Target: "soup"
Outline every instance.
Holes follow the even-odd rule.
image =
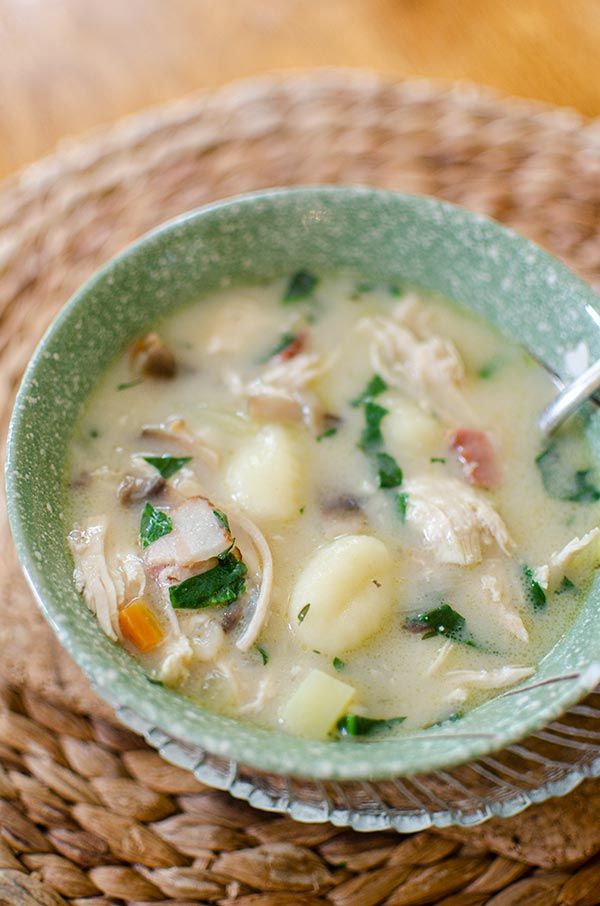
[[[537,664],[569,628],[600,558],[599,497],[590,453],[578,422],[544,445],[536,427],[536,416],[556,391],[545,370],[486,323],[451,302],[414,289],[300,272],[270,285],[222,291],[164,319],[111,367],[82,415],[72,442],[69,495],[70,540],[76,586],[106,634],[140,660],[150,681],[167,684],[215,711],[313,738],[368,737],[407,732],[451,719],[534,674]]]

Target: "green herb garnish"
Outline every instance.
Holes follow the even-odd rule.
[[[93,439],[95,439],[99,437],[99,430],[94,428],[89,431],[89,437]]]
[[[430,462],[433,463],[439,463],[444,464],[446,463],[446,459],[441,457],[431,457]]]
[[[332,663],[335,670],[338,671],[342,670],[346,667],[346,663],[338,657],[334,657]]]
[[[173,526],[171,518],[165,513],[156,509],[148,502],[147,502],[142,513],[139,533],[142,546],[145,548],[151,543],[168,534],[173,530]]]
[[[570,469],[568,451],[564,450],[559,439],[549,445],[543,452],[536,457],[535,462],[539,470],[546,492],[553,498],[581,503],[587,503],[594,502],[600,499],[600,491],[594,481],[589,477],[592,472],[590,468],[575,470]]]
[[[494,376],[499,369],[503,364],[503,359],[498,357],[491,360],[483,365],[477,372],[478,377],[482,379],[487,380]]]
[[[299,612],[297,616],[298,622],[299,624],[303,622],[307,615],[311,605],[308,602]]]
[[[118,392],[134,387],[143,383],[144,379],[140,377],[131,381],[123,383],[118,384],[116,388]]]
[[[373,401],[375,397],[379,395],[388,389],[388,385],[379,375],[375,374],[368,383],[364,391],[356,398],[350,402],[350,405],[355,408]]]
[[[389,294],[395,297],[400,297],[405,293],[405,288],[402,282],[394,282],[388,285],[388,290]]]
[[[318,278],[312,273],[304,269],[300,269],[291,277],[281,301],[284,304],[292,303],[306,298],[312,295],[318,283]]]
[[[407,508],[408,502],[408,493],[397,493],[394,498],[395,503],[396,511],[399,516],[401,521],[404,522],[406,521]]]
[[[390,411],[373,402],[367,402],[364,404],[365,426],[362,432],[359,444],[360,448],[365,452],[380,447],[383,443],[383,436],[381,430],[381,422],[388,413]]]
[[[230,525],[229,524],[228,517],[222,512],[215,509],[213,513],[221,525],[225,528],[228,533],[231,533]]]
[[[297,335],[286,332],[282,334],[279,340],[269,353],[259,359],[259,363],[262,364],[268,361],[272,358],[280,354],[292,344],[298,340]]]
[[[265,649],[258,645],[255,646],[257,650],[261,656],[263,665],[267,665],[269,658],[268,654]]]
[[[438,635],[449,638],[454,641],[473,644],[466,631],[466,619],[456,611],[447,603],[442,603],[440,606],[428,612],[419,614],[408,622],[407,627],[413,631],[422,628],[426,631],[423,638],[429,638]]]
[[[341,737],[360,737],[376,735],[387,730],[391,729],[405,721],[406,716],[384,719],[374,719],[354,714],[347,714],[337,722],[337,729]]]
[[[303,515],[305,511],[305,507],[303,506],[299,508],[299,514],[302,515]]]
[[[162,477],[166,480],[178,471],[186,464],[191,461],[192,457],[174,457],[167,455],[163,455],[158,457],[142,457],[145,461],[158,470]]]
[[[556,590],[556,594],[561,594],[568,591],[576,590],[576,585],[565,575]]]
[[[316,441],[319,442],[327,438],[334,436],[338,431],[338,427],[331,427],[320,434],[316,436]]]
[[[169,598],[174,609],[199,609],[215,605],[226,605],[236,600],[246,589],[244,578],[247,572],[247,568],[244,563],[236,558],[233,554],[229,553],[210,570],[190,578],[179,584],[169,588]]]
[[[386,489],[394,488],[398,486],[402,483],[403,475],[402,471],[393,457],[386,453],[377,453],[375,458],[376,460],[379,487]]]
[[[527,566],[523,566],[523,577],[527,596],[535,611],[545,608],[547,601],[546,595],[542,587],[534,578],[532,569]]]

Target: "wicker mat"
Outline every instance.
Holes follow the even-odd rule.
[[[536,806],[513,819],[495,819],[478,828],[419,833],[406,838],[388,832],[366,835],[325,825],[306,825],[256,811],[167,764],[115,720],[57,644],[38,613],[16,563],[4,515],[0,514],[0,568],[4,577],[0,621],[0,904],[77,904],[235,904],[239,906],[417,906],[422,903],[449,906],[596,906],[600,899],[600,784],[588,779],[567,797]],[[0,416],[6,429],[14,392],[27,360],[51,318],[85,278],[127,243],[165,219],[216,198],[273,184],[360,183],[437,195],[506,222],[561,256],[589,282],[600,287],[600,123],[528,102],[505,101],[471,87],[412,82],[394,85],[362,72],[324,71],[254,80],[138,116],[57,151],[0,188]]]

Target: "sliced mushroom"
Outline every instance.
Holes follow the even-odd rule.
[[[368,524],[367,518],[358,501],[352,494],[342,494],[334,498],[330,498],[323,502],[321,507],[325,528],[328,534],[340,534],[344,533],[355,534],[362,532],[367,528]]]
[[[132,369],[136,374],[157,378],[172,378],[176,372],[176,362],[173,353],[157,333],[152,332],[134,341],[129,350],[129,358]]]
[[[156,495],[165,488],[165,479],[153,469],[155,474],[142,476],[128,473],[122,479],[117,490],[117,497],[120,503],[125,505],[147,499]]]

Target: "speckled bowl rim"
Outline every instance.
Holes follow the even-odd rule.
[[[379,190],[364,186],[315,186],[298,188],[275,188],[224,199],[179,216],[143,236],[96,272],[70,300],[50,326],[30,362],[19,390],[9,431],[6,468],[8,514],[19,558],[26,576],[41,609],[64,647],[89,677],[98,694],[114,706],[128,709],[162,731],[192,745],[199,745],[215,755],[273,774],[320,779],[373,780],[404,776],[447,768],[494,752],[542,728],[600,683],[600,661],[590,657],[576,670],[536,683],[520,692],[521,702],[531,695],[539,698],[541,687],[559,682],[561,690],[530,715],[502,733],[469,731],[425,730],[409,737],[360,744],[296,739],[276,730],[268,730],[208,712],[195,703],[182,720],[176,709],[184,698],[173,691],[153,685],[140,698],[139,687],[129,681],[140,665],[123,665],[121,656],[96,625],[100,645],[86,648],[78,633],[68,630],[61,618],[68,603],[61,602],[47,587],[42,569],[27,538],[26,515],[19,507],[17,489],[26,402],[58,337],[71,325],[75,313],[82,313],[88,296],[118,267],[161,245],[164,239],[224,213],[243,210],[258,204],[342,205],[344,200],[368,205],[375,201],[413,208],[435,219],[471,225],[476,232],[492,232],[499,240],[526,254],[533,267],[545,268],[560,282],[566,282],[583,307],[599,303],[592,289],[552,256],[513,231],[489,219],[434,198]],[[449,757],[443,741],[463,738]],[[83,619],[87,619],[85,606],[80,603]]]

